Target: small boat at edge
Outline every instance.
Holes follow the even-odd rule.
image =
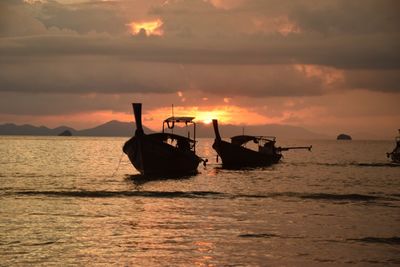
[[[399,134],[395,139],[396,145],[392,152],[388,153],[387,152],[387,157],[391,159],[394,163],[400,163],[400,128],[399,130]]]
[[[178,176],[189,175],[197,173],[197,168],[200,162],[206,161],[196,155],[195,151],[196,147],[195,134],[195,122],[193,122],[194,117],[171,117],[163,121],[163,129],[162,133],[145,134],[143,130],[141,114],[141,103],[132,103],[133,107],[136,125],[135,135],[124,144],[123,151],[128,157],[135,168],[144,176],[158,176],[162,175],[171,176],[169,175]],[[165,124],[170,130],[174,127],[176,123],[192,124],[194,128],[194,135],[193,139],[164,131]]]

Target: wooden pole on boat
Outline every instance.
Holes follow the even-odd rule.
[[[197,123],[193,122],[194,128],[194,140],[193,138],[194,142],[194,151],[196,154],[196,124]]]
[[[278,147],[278,150],[283,151],[285,151],[297,149],[306,149],[310,151],[311,151],[312,147],[312,145],[308,146],[304,146],[306,147],[301,146],[297,147]]]
[[[174,112],[174,106],[172,103],[172,117],[173,121],[175,121]],[[172,125],[171,131],[173,135],[174,132],[174,127]]]
[[[132,103],[135,118],[136,128],[135,135],[143,135],[144,133],[142,123],[142,104],[140,103]]]
[[[215,135],[215,139],[220,140],[221,140],[221,138],[218,127],[218,121],[215,119],[213,119],[212,122],[213,122],[213,126]]]

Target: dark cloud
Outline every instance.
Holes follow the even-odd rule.
[[[1,38],[0,43],[0,53],[5,57],[49,57],[83,55],[112,56],[134,61],[144,61],[195,64],[229,64],[233,65],[254,64],[264,65],[271,64],[310,64],[327,66],[346,69],[400,69],[400,54],[396,52],[400,45],[399,36],[395,35],[386,36],[379,34],[371,36],[352,36],[345,39],[339,38],[324,38],[312,35],[292,36],[285,37],[279,36],[256,36],[244,35],[239,38],[232,38],[209,40],[195,38],[191,40],[165,37],[143,37],[139,36],[127,38],[115,37],[94,33],[83,36],[74,34],[62,34],[58,33],[54,35],[36,36],[17,38]],[[390,37],[390,43],[384,42]]]
[[[355,0],[351,1],[341,0],[330,0],[321,2],[301,1],[302,4],[293,5],[294,7],[289,14],[290,18],[294,20],[305,31],[317,32],[328,35],[350,34],[355,35],[381,33],[398,33],[398,27],[400,24],[400,18],[397,13],[400,9],[400,2],[396,0],[386,0],[382,1],[372,0]]]
[[[34,17],[31,10],[21,3],[21,1],[14,1],[7,0],[3,1],[0,1],[0,38],[5,37],[25,36],[30,35],[36,35],[45,34],[47,30],[45,26],[39,21]],[[1,43],[3,41],[0,39]]]
[[[70,93],[81,94],[94,92],[103,93],[128,93],[132,92],[155,93],[163,93],[174,92],[179,88],[183,87],[183,81],[178,77],[181,73],[179,66],[173,65],[137,62],[121,61],[108,57],[81,57],[73,57],[42,59],[25,59],[26,64],[14,63],[6,63],[7,67],[0,74],[1,91],[24,92]]]
[[[105,111],[120,112],[132,114],[131,102],[141,102],[146,103],[146,109],[144,113],[164,105],[168,106],[172,103],[179,104],[179,98],[176,93],[170,94],[163,94],[163,98],[158,94],[136,94],[132,93],[109,95],[111,94],[67,94],[61,93],[57,94],[51,93],[41,93],[39,94],[34,92],[30,93],[0,92],[0,122],[3,115],[31,116],[52,116],[67,115],[83,113],[89,113],[97,111]]]
[[[355,70],[346,72],[346,76],[345,78],[347,83],[349,87],[354,88],[360,88],[372,90],[376,90],[386,92],[396,92],[400,93],[400,69],[395,70],[373,70],[375,71],[367,70]]]
[[[39,15],[38,18],[47,28],[54,27],[61,29],[68,29],[83,34],[91,32],[118,34],[124,33],[126,30],[127,19],[119,14],[120,8],[117,2],[106,2],[98,2],[70,5],[63,5],[57,2],[52,2],[42,5],[40,17]]]

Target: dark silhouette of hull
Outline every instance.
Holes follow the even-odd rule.
[[[264,166],[268,166],[272,164],[278,163],[282,156],[281,154],[277,154],[269,155],[265,154],[234,144],[221,140],[215,139],[213,146],[212,146],[218,154],[222,161],[223,167],[232,168],[251,167]]]
[[[193,174],[197,172],[197,168],[200,161],[193,151],[187,150],[182,150],[153,138],[152,135],[144,135],[140,136],[134,136],[126,143],[123,149],[134,166],[142,175],[150,176],[161,175],[182,175]]]
[[[174,137],[184,141],[191,141],[190,139],[180,136],[165,133],[150,134],[148,135],[143,133],[141,122],[141,104],[133,104],[137,129],[134,136],[126,142],[123,148],[124,153],[126,154],[135,168],[144,176],[172,176],[188,175],[197,173],[197,168],[202,159],[197,156],[194,151],[187,147],[177,147],[165,142],[168,138]]]
[[[263,166],[268,166],[272,164],[278,163],[282,156],[281,154],[276,151],[274,146],[272,147],[273,149],[269,154],[258,151],[251,150],[238,144],[230,143],[222,140],[219,133],[218,124],[217,120],[213,120],[213,123],[215,135],[215,139],[212,148],[217,152],[219,157],[221,158],[223,167],[230,168],[254,167]]]

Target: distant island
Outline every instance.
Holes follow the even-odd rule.
[[[135,129],[135,122],[124,122],[113,120],[92,128],[81,130],[77,130],[66,126],[62,126],[52,129],[44,126],[20,125],[13,124],[11,123],[0,125],[0,135],[20,135],[53,136],[81,136],[126,137],[134,135]],[[329,136],[319,134],[297,126],[273,124],[267,124],[263,125],[259,125],[245,126],[244,129],[245,134],[256,135],[272,135],[276,136],[280,139],[284,138],[293,139],[329,139]],[[242,134],[243,126],[237,125],[222,125],[220,127],[220,131],[223,138],[229,138],[235,135]],[[211,124],[197,123],[196,136],[206,138],[214,138],[214,132]],[[174,133],[186,135],[185,127],[182,128],[176,127]],[[145,133],[154,133],[151,129],[144,127]]]
[[[72,136],[72,134],[70,130],[65,130],[59,134],[57,135],[60,136]]]
[[[346,134],[340,134],[337,136],[337,140],[352,140],[352,137],[350,135]]]

